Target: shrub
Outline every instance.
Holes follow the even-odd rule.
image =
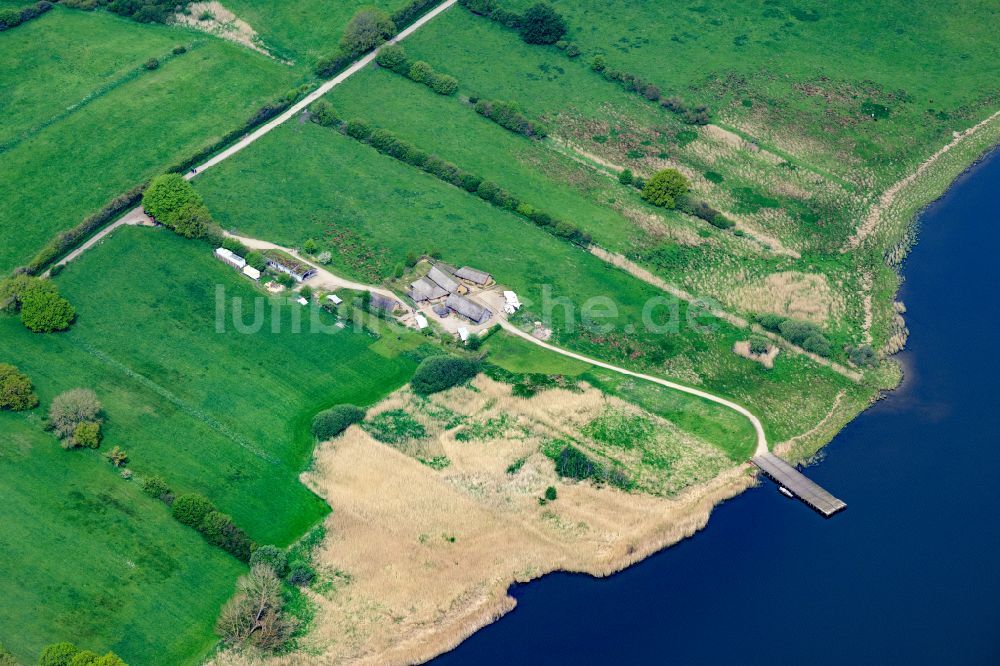
[[[863,367],[873,366],[877,364],[877,355],[870,345],[864,344],[849,350],[848,356],[851,362],[858,366]]]
[[[390,44],[383,47],[379,52],[375,60],[380,66],[400,74],[406,74],[409,70],[410,65],[405,51],[403,47],[397,44]]]
[[[413,23],[418,18],[425,13],[432,7],[438,4],[439,0],[412,0],[409,4],[393,12],[391,19],[397,28],[401,29]]]
[[[440,355],[426,358],[419,365],[411,381],[411,386],[415,393],[422,395],[427,395],[448,389],[472,378],[479,372],[479,364],[472,360],[452,356]]]
[[[783,337],[796,344],[801,344],[808,338],[812,336],[821,334],[818,328],[812,323],[794,319],[786,319],[779,324],[778,329]]]
[[[310,119],[320,125],[326,127],[332,127],[339,126],[341,121],[337,116],[331,104],[323,98],[313,103],[310,108]]]
[[[768,313],[759,315],[756,318],[757,322],[764,328],[775,332],[779,331],[779,328],[785,318],[775,314]]]
[[[70,438],[79,424],[89,422],[101,423],[102,406],[95,393],[90,389],[76,388],[60,394],[53,399],[49,412],[49,424],[57,436],[61,438]]]
[[[677,198],[687,192],[688,184],[686,177],[675,169],[664,169],[653,175],[645,184],[642,191],[642,198],[654,205],[662,207],[674,207]]]
[[[253,544],[245,532],[234,524],[231,517],[218,511],[209,511],[197,528],[208,542],[221,548],[241,561],[246,562],[250,559]]]
[[[239,240],[233,237],[224,237],[221,242],[221,246],[229,250],[242,257],[246,257],[250,250]]]
[[[554,486],[550,486],[546,488],[544,496],[547,501],[553,501],[557,499],[557,491]]]
[[[561,450],[555,459],[555,466],[557,474],[562,477],[580,480],[603,477],[602,468],[577,448],[569,445]]]
[[[68,329],[75,317],[75,310],[69,301],[59,295],[53,285],[53,289],[43,288],[32,288],[20,296],[20,319],[23,325],[30,330],[37,333],[45,333],[64,330]]]
[[[128,461],[128,456],[119,446],[115,446],[105,456],[110,463],[116,467],[123,467]]]
[[[74,429],[70,440],[73,446],[95,449],[99,447],[102,439],[102,435],[99,422],[88,421],[79,423]]]
[[[20,372],[15,366],[7,364],[0,364],[0,410],[22,411],[35,408],[39,403],[38,398],[33,389],[33,385],[28,376]]]
[[[624,169],[619,173],[618,178],[619,182],[624,185],[631,185],[633,181],[633,174],[631,170],[627,169]]]
[[[802,348],[809,352],[817,354],[824,357],[829,356],[831,352],[831,346],[828,340],[822,334],[814,334],[805,339],[801,344]]]
[[[594,71],[600,73],[604,72],[606,68],[606,62],[603,56],[597,55],[592,59],[590,67]]]
[[[16,26],[20,24],[22,20],[21,15],[21,11],[15,8],[8,8],[4,9],[0,9],[0,30],[8,29]]]
[[[196,528],[200,527],[208,514],[215,511],[214,505],[206,498],[201,495],[193,493],[178,495],[174,501],[171,508],[171,512],[174,518],[183,524]]]
[[[348,53],[338,52],[335,54],[318,59],[314,70],[317,75],[324,78],[330,77],[342,71],[355,60],[355,55]]]
[[[434,92],[443,95],[454,95],[458,89],[458,82],[456,78],[449,75],[441,74],[436,74],[431,77],[429,85]]]
[[[263,545],[254,550],[249,560],[251,567],[259,565],[269,566],[279,577],[283,577],[287,573],[288,569],[287,555],[284,551],[273,545]]]
[[[171,494],[171,490],[162,477],[156,476],[151,476],[143,479],[141,486],[143,492],[151,497],[163,500],[167,496]]]
[[[544,3],[537,3],[526,10],[520,17],[518,23],[519,31],[522,38],[527,44],[554,44],[564,36],[567,30],[566,23],[562,16],[549,5]]]
[[[566,53],[567,57],[571,58],[575,58],[581,55],[581,51],[579,47],[574,43],[570,43],[566,49]]]
[[[372,128],[367,122],[362,119],[352,119],[346,123],[345,128],[346,133],[353,138],[360,140],[366,140],[372,135]]]
[[[181,55],[187,52],[187,48],[182,45],[178,45],[180,46],[177,46],[172,49],[172,53],[175,55]]]
[[[430,64],[424,61],[414,61],[411,65],[407,75],[413,81],[421,83],[426,83],[434,75],[434,71]]]
[[[752,336],[749,341],[749,348],[751,353],[756,354],[763,354],[767,353],[769,346],[769,341],[764,336]]]
[[[496,4],[495,0],[459,0],[459,4],[475,14],[489,17],[496,8]]]
[[[341,404],[320,412],[314,417],[311,430],[314,436],[321,440],[330,439],[340,434],[351,425],[362,421],[365,416],[365,410],[350,404]]]
[[[288,583],[300,587],[309,585],[315,577],[315,571],[307,563],[299,562],[291,566],[287,578]]]
[[[248,265],[260,271],[266,270],[267,265],[267,260],[261,251],[251,251],[244,257]]]
[[[385,12],[372,8],[365,8],[356,12],[348,24],[340,42],[341,53],[359,55],[367,52],[382,44],[396,33],[396,26]]]
[[[158,59],[154,58],[151,58],[145,61],[143,65],[145,69],[150,70],[154,70],[158,68],[160,64]]]
[[[39,657],[38,666],[69,666],[70,660],[81,651],[74,644],[67,642],[61,642],[47,646],[43,649]]]
[[[643,90],[643,94],[648,100],[653,101],[659,101],[661,93],[659,88],[652,84],[647,84]]]
[[[310,238],[305,241],[303,245],[303,251],[309,255],[315,254],[318,249],[318,245],[314,239]]]

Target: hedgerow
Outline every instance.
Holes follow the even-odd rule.
[[[598,55],[592,59],[590,69],[607,80],[619,84],[623,89],[642,96],[649,101],[658,102],[661,107],[682,116],[684,120],[690,124],[701,125],[707,124],[710,119],[707,107],[701,106],[690,108],[681,100],[676,97],[662,98],[660,89],[656,86],[637,75],[608,67],[604,56]]]
[[[549,134],[546,126],[529,119],[514,102],[498,101],[479,99],[474,106],[476,112],[510,131],[532,138],[545,138]]]
[[[772,314],[757,315],[757,322],[764,328],[778,333],[788,341],[808,351],[827,358],[832,352],[831,344],[818,326],[810,322],[790,318],[786,318]]]
[[[429,87],[437,93],[443,95],[453,95],[458,89],[458,81],[454,77],[436,72],[431,65],[423,61],[410,62],[403,48],[397,44],[390,44],[381,49],[375,61],[382,67]]]
[[[40,16],[48,11],[52,8],[53,3],[46,0],[42,0],[31,5],[21,8],[10,8],[0,9],[0,31],[8,30]]]
[[[411,386],[414,392],[420,395],[427,395],[445,390],[462,383],[474,377],[479,371],[479,363],[470,359],[444,355],[425,358],[419,365],[411,381]]]
[[[199,531],[206,541],[221,548],[243,562],[249,562],[254,545],[244,531],[233,523],[231,517],[218,511],[208,499],[196,493],[178,495],[171,504],[171,512],[173,517],[180,522]],[[162,500],[170,491],[166,491],[159,495]]]
[[[365,416],[365,411],[359,407],[348,404],[341,404],[320,412],[314,417],[311,428],[313,435],[322,440],[328,440],[340,434],[351,425],[362,421]]]
[[[538,3],[528,8],[522,15],[500,7],[495,0],[459,0],[459,4],[473,13],[490,19],[508,28],[517,30],[523,41],[529,44],[539,44],[546,45],[555,44],[560,41],[567,31],[565,19],[549,5],[545,3]]]
[[[497,184],[465,171],[435,155],[426,153],[384,129],[375,128],[363,119],[353,119],[346,122],[329,125],[349,136],[373,147],[381,153],[418,168],[448,183],[474,194],[491,204],[525,217],[554,235],[582,246],[588,246],[592,240],[590,235],[569,222],[557,219],[549,214],[521,201],[515,196]],[[332,111],[323,114],[324,118],[336,117]],[[312,118],[321,124],[315,113]]]

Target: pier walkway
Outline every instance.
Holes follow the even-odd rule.
[[[760,454],[752,458],[752,463],[758,467],[763,473],[781,486],[787,489],[796,497],[825,517],[829,517],[846,508],[846,503],[832,495],[817,484],[809,479],[787,462],[772,453],[768,452]]]

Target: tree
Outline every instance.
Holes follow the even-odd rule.
[[[258,565],[252,567],[249,573],[238,578],[236,593],[223,607],[216,625],[217,632],[228,645],[251,645],[264,650],[273,650],[286,643],[295,625],[283,616],[283,605],[280,579],[268,565]]]
[[[39,403],[38,398],[33,389],[33,385],[28,376],[20,372],[15,366],[7,364],[0,364],[0,410],[22,411],[35,408]]]
[[[204,236],[208,228],[213,222],[210,212],[205,204],[195,201],[189,201],[179,208],[174,217],[173,229],[179,234],[187,238],[199,238]]]
[[[82,423],[102,423],[102,406],[95,393],[90,389],[77,388],[63,393],[54,398],[49,411],[49,423],[56,435],[62,439],[70,438],[74,433],[78,425]]]
[[[441,355],[425,358],[419,365],[411,381],[411,387],[417,394],[426,395],[441,391],[473,378],[479,371],[479,364],[473,360],[452,356]]]
[[[206,498],[198,494],[192,493],[177,496],[171,507],[171,512],[174,518],[183,524],[196,528],[199,528],[207,515],[215,510],[214,505]]]
[[[315,571],[307,563],[301,562],[297,562],[290,567],[287,578],[288,584],[299,586],[306,586],[310,584],[315,577]]]
[[[599,73],[603,72],[606,68],[606,63],[605,58],[601,55],[596,55],[592,60],[590,65],[592,70]]]
[[[767,338],[760,336],[752,336],[749,341],[749,348],[751,353],[756,354],[766,354],[769,348],[769,344]]]
[[[664,169],[653,175],[645,184],[642,190],[642,198],[656,206],[672,208],[676,205],[677,198],[686,193],[689,185],[686,177],[675,169]]]
[[[318,124],[325,127],[331,127],[339,125],[340,121],[334,110],[332,105],[324,99],[319,99],[310,107],[311,119]]]
[[[304,242],[303,247],[304,252],[311,255],[316,253],[318,249],[318,245],[314,239],[310,238]]]
[[[61,642],[47,646],[43,649],[39,657],[38,666],[69,666],[71,659],[81,651],[74,644],[67,642]]]
[[[247,264],[256,269],[263,272],[267,265],[267,259],[260,251],[251,251],[245,257]]]
[[[861,367],[867,367],[877,365],[877,355],[871,346],[867,344],[863,344],[850,350],[848,356],[851,362]]]
[[[243,562],[247,562],[250,558],[253,544],[245,532],[234,524],[231,517],[218,511],[209,511],[197,528],[207,541],[221,548]]]
[[[257,548],[252,554],[249,562],[251,566],[264,565],[269,566],[279,577],[283,577],[287,573],[288,569],[287,555],[284,551],[273,545],[264,545]]]
[[[0,310],[10,313],[16,313],[21,309],[23,296],[33,291],[50,291],[57,294],[57,287],[52,281],[24,274],[16,274],[0,282]]]
[[[162,477],[156,476],[153,476],[144,478],[141,484],[143,492],[151,497],[163,500],[166,496],[170,495],[170,488]]]
[[[102,437],[100,427],[100,423],[91,421],[79,423],[74,429],[71,437],[67,440],[68,448],[75,447],[82,447],[95,449],[99,448]]]
[[[356,55],[368,52],[381,44],[394,35],[397,31],[396,27],[388,15],[382,11],[371,7],[357,11],[348,24],[340,43],[340,47],[343,52]]]
[[[549,5],[544,3],[538,3],[527,9],[521,16],[519,20],[519,31],[523,40],[530,44],[553,44],[561,39],[565,35],[567,28],[565,21],[560,14]]]
[[[328,440],[340,434],[350,426],[363,420],[365,416],[365,410],[350,404],[341,404],[318,413],[314,418],[312,424],[312,433],[320,440]]]
[[[619,174],[618,179],[621,184],[626,185],[631,185],[633,181],[633,174],[631,170],[627,169],[623,169]]]
[[[75,309],[65,298],[61,297],[54,288],[40,287],[37,283],[35,287],[20,295],[20,319],[23,325],[30,330],[37,333],[46,333],[65,330],[70,326],[75,317]]]
[[[409,78],[416,82],[423,83],[428,83],[435,74],[433,69],[426,61],[415,61],[410,67],[408,74]]]
[[[203,203],[200,196],[182,175],[175,173],[169,173],[154,177],[142,196],[142,205],[147,214],[154,218],[158,222],[171,228],[175,227],[177,214],[187,203]]]

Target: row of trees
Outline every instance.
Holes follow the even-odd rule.
[[[342,123],[329,106],[317,103],[313,108],[312,118],[317,122],[337,129],[349,136],[370,145],[378,151],[418,168],[448,183],[465,190],[496,206],[523,216],[552,234],[583,246],[590,245],[591,236],[572,224],[557,218],[524,202],[497,184],[465,171],[435,155],[429,154],[398,138],[387,130],[375,128],[364,120],[358,118]]]
[[[50,645],[43,649],[39,657],[38,666],[128,666],[125,661],[112,652],[101,655],[89,650],[84,650],[69,642],[61,642]]]
[[[204,496],[194,493],[189,493],[176,496],[171,505],[172,516],[181,523],[193,528],[200,532],[206,541],[221,548],[243,562],[249,562],[254,545],[245,532],[234,524],[231,517],[221,512]]]
[[[555,44],[560,41],[567,31],[566,21],[556,10],[546,3],[536,3],[520,14],[505,9],[495,0],[459,0],[459,4],[473,13],[486,17],[518,32],[525,43],[546,45]]]
[[[382,67],[429,87],[435,92],[442,95],[454,95],[458,89],[458,82],[456,78],[449,75],[436,72],[431,65],[423,61],[410,61],[403,47],[397,44],[391,44],[382,48],[376,58],[376,62]]]
[[[608,67],[605,57],[597,54],[591,61],[591,70],[600,74],[607,80],[617,83],[626,90],[640,95],[650,101],[659,103],[661,107],[682,116],[685,121],[691,124],[700,125],[708,124],[710,118],[707,107],[703,106],[688,107],[679,97],[672,97],[662,98],[660,88],[635,74]]]
[[[141,23],[167,23],[177,11],[184,11],[192,0],[62,0],[63,6],[88,10],[105,8],[111,12]]]
[[[22,324],[31,331],[39,333],[46,333],[68,329],[76,317],[75,308],[64,298],[59,293],[57,286],[50,280],[35,277],[25,274],[16,274],[0,282],[0,310],[9,314],[19,313]]]
[[[508,130],[530,138],[545,138],[548,134],[548,128],[543,124],[529,119],[518,105],[513,102],[478,99],[474,100],[474,106],[476,112]]]

